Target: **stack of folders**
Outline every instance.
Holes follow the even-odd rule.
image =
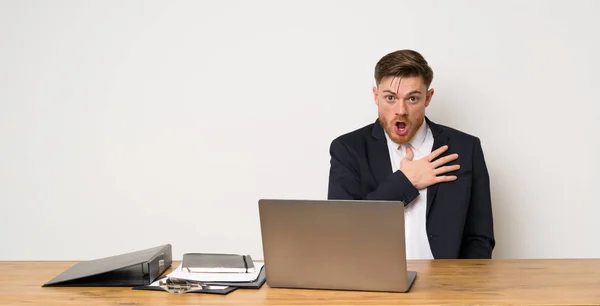
[[[203,293],[226,294],[231,292],[239,288],[258,289],[265,283],[265,277],[264,264],[259,262],[254,262],[250,255],[207,253],[185,253],[183,257],[181,264],[170,273],[148,285],[134,287],[135,290],[159,290],[177,294],[186,293]]]

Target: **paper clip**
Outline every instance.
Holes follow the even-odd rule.
[[[165,290],[171,293],[177,294],[181,294],[192,291],[198,291],[204,289],[206,286],[199,282],[195,282],[182,279],[172,278],[167,277],[167,278],[159,281],[159,286]]]

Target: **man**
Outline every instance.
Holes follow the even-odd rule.
[[[488,172],[479,138],[436,123],[425,116],[425,109],[430,103],[435,90],[430,87],[433,77],[433,71],[421,54],[412,50],[399,50],[386,55],[376,64],[375,73],[374,99],[378,109],[378,119],[374,123],[340,136],[332,141],[330,148],[331,159],[328,195],[329,199],[374,200],[399,200],[405,204],[406,239],[407,259],[472,258],[491,258],[495,243]]]

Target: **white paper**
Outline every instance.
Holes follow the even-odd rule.
[[[167,275],[170,277],[187,280],[202,282],[251,282],[255,281],[258,277],[263,267],[264,263],[260,262],[255,262],[255,272],[251,273],[197,273],[187,272],[183,271],[181,265],[180,265],[170,273]]]

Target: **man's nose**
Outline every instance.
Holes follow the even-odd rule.
[[[403,101],[399,101],[399,103],[396,103],[395,111],[396,115],[401,116],[402,116],[406,115],[407,111],[405,103]]]

